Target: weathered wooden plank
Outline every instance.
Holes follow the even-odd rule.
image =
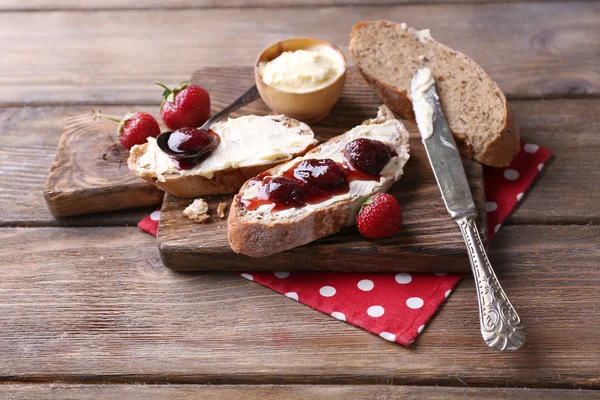
[[[418,28],[431,28],[433,36],[473,57],[500,85],[510,97],[600,95],[600,42],[594,39],[600,36],[600,2],[535,2],[526,3],[459,4],[323,7],[273,8],[181,10],[152,10],[80,12],[75,11],[46,13],[14,12],[0,14],[0,54],[4,55],[0,68],[0,103],[5,105],[73,103],[131,104],[157,102],[161,90],[151,83],[160,79],[171,84],[187,79],[194,70],[202,66],[252,65],[261,48],[284,37],[307,35],[329,40],[339,45],[346,54],[350,30],[357,21],[364,19],[387,19],[406,22]]]
[[[574,388],[600,388],[600,336],[593,334],[600,329],[600,277],[597,267],[600,226],[510,226],[502,229],[492,243],[490,254],[504,286],[528,329],[528,344],[519,351],[504,354],[485,347],[480,337],[475,292],[470,278],[465,279],[411,350],[395,345],[322,314],[249,281],[230,275],[175,274],[161,265],[153,238],[132,228],[0,228],[2,278],[0,282],[0,342],[2,346],[1,379],[10,380],[85,382],[222,383],[383,383],[431,385],[484,385]]]
[[[129,171],[127,163],[129,152],[119,141],[119,135],[115,132],[114,121],[96,120],[91,114],[81,114],[67,118],[56,152],[56,156],[49,173],[44,195],[48,208],[52,215],[61,217],[127,209],[146,206],[154,206],[162,204],[164,193],[155,186],[140,179]]]
[[[78,0],[63,0],[59,2],[48,0],[29,0],[25,3],[21,0],[1,0],[0,5],[0,11],[43,11],[66,10],[137,10],[160,9],[168,8],[169,10],[207,8],[243,8],[266,7],[308,7],[354,5],[365,5],[378,6],[415,3],[413,0],[252,0],[248,1],[244,0],[171,0],[167,3],[163,0],[145,0],[133,2],[126,0],[88,0],[84,1]],[[495,0],[422,0],[421,3],[437,3],[491,2]],[[522,2],[535,0],[506,0],[510,2]]]
[[[123,399],[132,400],[165,399],[194,400],[198,399],[211,400],[234,399],[259,400],[271,400],[284,398],[288,400],[320,399],[335,400],[387,400],[412,398],[426,400],[474,399],[501,400],[507,399],[527,400],[600,399],[600,392],[588,390],[546,389],[477,388],[434,387],[375,385],[203,385],[92,385],[69,384],[0,384],[0,394],[10,399],[33,400],[46,400],[55,399],[70,400]]]
[[[540,177],[523,199],[506,223],[511,224],[535,224],[554,223],[598,224],[600,220],[600,171],[598,157],[600,150],[600,100],[552,100],[550,101],[534,101],[512,102],[518,124],[521,128],[522,138],[527,141],[550,148],[553,152],[552,158],[546,163]]]
[[[511,224],[575,223],[579,224],[600,223],[600,192],[592,189],[600,180],[600,171],[596,168],[600,146],[600,100],[595,99],[579,100],[523,101],[510,102],[521,126],[524,139],[553,149],[554,156],[545,168],[540,178],[507,222]],[[0,190],[0,225],[103,225],[135,224],[147,212],[132,211],[58,220],[49,215],[42,195],[46,179],[65,120],[66,116],[90,111],[86,106],[44,107],[0,108],[0,174],[6,177]],[[341,120],[324,121],[334,127],[337,123],[350,124],[369,117],[368,113],[356,113],[357,108],[350,103],[337,105],[344,109]],[[117,115],[133,110],[147,111],[157,115],[157,106],[137,106],[107,107],[105,112]]]
[[[26,107],[22,108],[0,108],[0,136],[3,140],[0,144],[0,174],[4,177],[0,192],[0,207],[3,215],[0,219],[0,226],[71,225],[134,225],[155,207],[106,213],[59,219],[52,217],[47,208],[43,195],[48,174],[55,156],[57,145],[67,116],[92,111],[87,107],[67,107],[35,108]],[[143,110],[154,113],[159,106],[151,107],[127,106],[129,107],[107,108],[107,113],[122,115],[129,110]]]

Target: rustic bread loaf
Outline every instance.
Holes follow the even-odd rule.
[[[427,29],[420,31],[407,27],[406,24],[397,24],[386,21],[364,21],[356,24],[351,33],[350,52],[355,63],[368,83],[390,109],[408,119],[415,120],[410,95],[411,80],[418,69],[430,68],[436,83],[438,93],[452,132],[462,153],[485,164],[493,166],[507,166],[520,149],[519,129],[514,121],[514,115],[498,85],[470,58],[434,40]]]
[[[230,246],[235,252],[254,257],[263,257],[306,244],[320,238],[336,233],[342,228],[356,223],[356,215],[362,204],[374,194],[387,191],[402,175],[404,166],[409,157],[408,133],[401,122],[396,119],[387,107],[382,106],[376,118],[367,121],[342,135],[333,138],[310,151],[304,156],[264,172],[270,176],[279,176],[302,160],[309,159],[323,159],[330,158],[337,162],[341,161],[342,150],[347,143],[359,138],[369,138],[379,140],[393,148],[396,154],[383,169],[379,181],[350,181],[350,192],[323,202],[274,212],[268,209],[246,210],[242,201],[247,189],[253,188],[249,184],[252,180],[246,182],[234,199],[232,203],[228,219],[228,235]]]
[[[246,116],[215,123],[211,127],[221,138],[221,142],[210,156],[192,169],[183,170],[178,167],[176,162],[159,149],[154,138],[149,138],[148,143],[132,147],[128,161],[129,168],[141,178],[154,184],[159,188],[178,197],[189,198],[215,194],[225,194],[237,192],[246,180],[264,171],[305,153],[316,145],[314,134],[308,125],[283,115],[269,115],[265,116]]]

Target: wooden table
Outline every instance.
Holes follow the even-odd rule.
[[[341,399],[434,398],[543,399],[600,398],[600,344],[600,2],[543,2],[443,1],[344,0],[258,0],[90,1],[2,0],[0,7],[0,254],[0,398],[132,399],[163,398]],[[484,346],[480,337],[472,279],[465,278],[412,348],[403,348],[293,302],[263,287],[229,274],[175,274],[161,265],[154,239],[134,226],[148,209],[54,220],[48,213],[41,195],[65,117],[97,107],[115,115],[131,110],[157,111],[159,89],[150,83],[156,79],[172,84],[187,79],[199,66],[250,65],[261,48],[283,37],[309,35],[335,42],[346,52],[350,28],[358,20],[383,18],[431,29],[434,36],[475,58],[500,85],[510,99],[525,140],[552,148],[555,156],[491,245],[491,256],[502,282],[530,331],[526,347],[514,353],[499,353]]]

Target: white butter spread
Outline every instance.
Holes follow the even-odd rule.
[[[323,45],[317,45],[304,50],[300,50],[284,52],[276,58],[268,62],[261,62],[258,67],[258,72],[263,81],[269,85],[286,92],[303,93],[317,90],[329,84],[342,74],[345,68],[343,59],[334,49],[329,46]]]
[[[276,160],[282,160],[291,159],[293,154],[301,152],[316,142],[313,135],[300,133],[310,131],[308,125],[301,123],[295,126],[289,126],[282,115],[275,115],[261,116],[250,115],[218,122],[211,126],[211,130],[220,136],[221,142],[209,157],[189,170],[179,169],[175,161],[159,148],[154,138],[148,138],[148,146],[146,152],[138,158],[136,167],[139,172],[150,171],[154,173],[161,182],[165,182],[165,175],[175,174],[183,176],[188,175],[196,175],[211,179],[216,171],[247,166],[264,164]]]
[[[329,158],[337,162],[343,162],[343,150],[346,144],[358,138],[367,138],[381,141],[391,146],[398,155],[391,158],[381,171],[382,176],[379,181],[370,180],[366,181],[353,180],[349,184],[349,192],[342,194],[336,195],[318,204],[308,204],[300,208],[290,208],[272,212],[274,204],[261,205],[255,210],[246,212],[263,214],[267,218],[276,218],[304,213],[339,202],[360,197],[368,198],[380,190],[386,179],[393,178],[393,182],[398,180],[403,172],[403,168],[409,157],[407,146],[397,146],[400,134],[398,126],[400,122],[396,120],[389,120],[384,123],[358,126],[352,129],[348,134],[347,140],[337,142],[335,145],[328,145],[321,147],[322,151],[292,160],[283,166],[280,171],[282,173],[290,169],[300,161],[307,159],[325,159]],[[258,184],[246,189],[242,195],[242,199],[256,198],[259,194]],[[357,204],[351,215],[355,215],[362,204]],[[352,218],[350,223],[355,222]]]
[[[433,124],[434,110],[432,105],[425,99],[425,93],[435,82],[429,68],[424,68],[417,71],[411,82],[411,99],[413,104],[413,108],[416,118],[417,123],[422,139],[427,139],[431,137],[433,133]]]

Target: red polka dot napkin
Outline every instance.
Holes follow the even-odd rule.
[[[244,278],[253,281],[337,319],[359,327],[390,341],[406,346],[410,345],[423,330],[428,321],[448,296],[462,276],[454,274],[380,273],[281,272],[256,272],[239,274]],[[550,156],[551,151],[531,143],[522,143],[522,149],[508,168],[493,168],[484,166],[484,174],[486,201],[485,207],[487,214],[490,240],[503,222],[523,196]],[[161,211],[157,210],[139,223],[138,228],[156,236]]]

